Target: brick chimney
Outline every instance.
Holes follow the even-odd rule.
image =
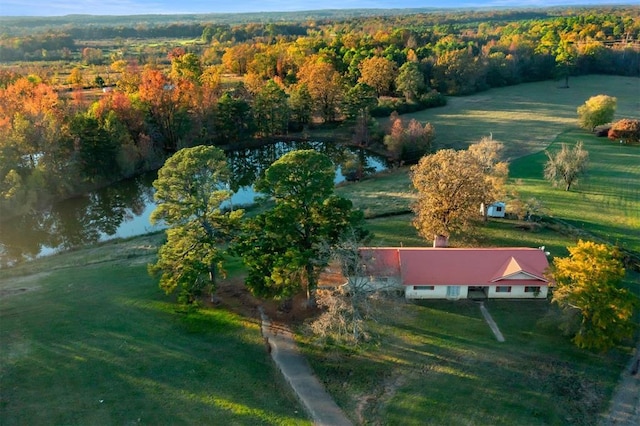
[[[433,247],[436,248],[443,248],[448,247],[448,237],[443,235],[435,235],[434,238]]]

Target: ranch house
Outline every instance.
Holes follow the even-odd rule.
[[[362,261],[361,272],[362,277],[350,277],[354,279],[367,280],[371,288],[402,288],[407,299],[450,299],[473,298],[546,298],[550,282],[543,275],[549,265],[545,252],[539,249],[529,248],[439,248],[380,247],[382,248],[360,248]]]

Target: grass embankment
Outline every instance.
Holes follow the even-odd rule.
[[[164,295],[146,272],[146,264],[153,259],[161,235],[104,244],[94,248],[57,255],[3,272],[0,288],[0,424],[5,425],[30,424],[269,424],[310,424],[270,360],[257,323],[250,318],[244,318],[224,309],[201,309],[181,312],[175,303]]]

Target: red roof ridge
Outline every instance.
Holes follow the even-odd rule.
[[[522,273],[537,279],[547,282],[545,278],[529,271],[536,270],[528,266],[521,260],[520,261],[513,256],[511,256],[498,270],[496,274],[492,277],[491,282],[494,282],[509,278],[519,273]]]

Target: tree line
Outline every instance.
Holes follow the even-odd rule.
[[[351,131],[351,142],[366,146],[380,142],[397,161],[417,161],[431,146],[435,129],[400,122],[385,133],[372,118],[445,104],[447,95],[469,94],[486,88],[585,72],[639,73],[640,53],[628,43],[617,43],[620,38],[637,41],[640,26],[637,8],[619,8],[616,15],[587,8],[577,16],[558,15],[522,19],[508,12],[394,15],[297,23],[306,35],[286,24],[242,24],[233,31],[243,29],[245,36],[222,40],[218,34],[225,26],[204,26],[198,44],[135,56],[124,47],[105,57],[101,49],[84,47],[74,67],[64,81],[49,67],[3,68],[0,72],[0,214],[4,217],[147,170],[158,168],[167,156],[186,146],[215,145],[233,149],[254,138],[277,137],[321,123],[344,122]],[[105,93],[90,101],[83,87],[103,87]],[[55,39],[51,32],[36,37]]]

